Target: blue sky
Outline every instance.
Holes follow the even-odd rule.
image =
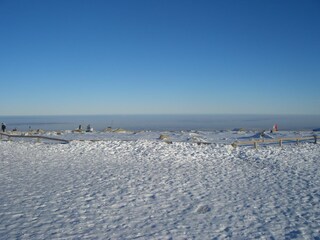
[[[185,0],[119,0],[115,1],[63,0],[27,0],[0,0],[0,82],[1,86],[0,115],[104,114],[219,114],[223,113],[250,114],[320,114],[320,2],[316,0],[305,1],[247,0],[236,1],[222,0],[195,1]]]

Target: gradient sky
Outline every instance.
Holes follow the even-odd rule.
[[[0,115],[100,114],[219,114],[223,113],[260,114],[320,114],[320,1],[316,0],[297,1],[259,0],[207,0],[125,0],[37,0],[0,0]]]

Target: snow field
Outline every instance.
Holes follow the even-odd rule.
[[[107,141],[89,142],[73,141],[69,144],[53,144],[22,142],[0,142],[0,192],[0,239],[254,239],[320,239],[320,145],[308,143],[278,147],[272,146],[260,147],[257,151],[251,147],[233,148],[229,145],[220,144],[200,145],[183,142],[170,144],[152,140],[140,140],[136,141]]]

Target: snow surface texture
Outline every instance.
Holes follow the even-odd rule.
[[[0,141],[0,223],[0,239],[252,239],[256,238],[269,239],[320,239],[320,144],[306,143],[285,145],[281,148],[277,146],[264,146],[256,150],[251,147],[233,148],[229,145],[221,144],[201,145],[185,142],[176,142],[169,144],[159,141],[141,139],[137,141],[73,141],[68,144],[53,144],[18,141]]]

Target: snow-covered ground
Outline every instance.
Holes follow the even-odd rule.
[[[292,137],[297,138],[307,136],[313,136],[315,133],[320,139],[320,132],[306,131],[280,131],[272,133],[266,132],[264,133],[264,137],[261,137],[261,131],[233,131],[229,130],[213,131],[136,131],[129,131],[121,129],[116,129],[112,131],[96,132],[89,133],[85,132],[80,133],[69,131],[54,132],[54,131],[45,132],[43,135],[51,137],[58,137],[69,140],[113,140],[134,141],[143,139],[146,140],[152,140],[156,141],[159,140],[177,142],[187,142],[194,143],[198,142],[213,143],[230,144],[236,141],[246,141],[261,138],[269,139],[272,138],[278,139],[279,138]]]
[[[256,132],[217,131],[213,132],[147,132],[73,133],[66,131],[57,136],[54,132],[45,133],[46,136],[53,136],[73,140],[69,144],[49,143],[26,140],[0,141],[0,239],[256,239],[320,239],[320,145],[311,143],[287,144],[281,148],[275,145],[261,146],[257,150],[252,147],[242,147],[234,148],[229,144],[236,140],[256,138]],[[284,136],[310,136],[312,132],[280,132],[269,136],[277,138]],[[169,144],[159,139],[160,135],[164,135],[174,143]],[[208,145],[192,143],[201,141],[213,143]],[[79,140],[101,140],[99,141],[77,141]]]

